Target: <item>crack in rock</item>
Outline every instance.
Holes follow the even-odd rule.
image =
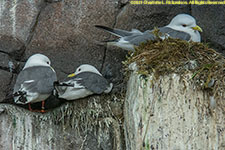
[[[9,55],[9,53],[2,50],[0,50],[0,53],[3,53]]]
[[[104,46],[103,58],[100,70],[101,73],[102,71],[103,70],[106,58],[107,49],[107,45],[105,48]]]
[[[44,10],[47,5],[46,4],[45,2],[44,5],[43,3],[36,17],[33,22],[32,26],[30,30],[30,32],[25,43],[25,46],[29,45],[33,37],[34,33],[35,30],[38,24],[41,12],[43,11],[41,10]]]
[[[123,3],[120,1],[118,2],[119,8],[117,15],[115,17],[115,21],[113,25],[113,28],[116,26],[118,18],[123,10],[128,4],[129,6],[129,2]]]
[[[119,9],[117,14],[115,16],[115,20],[112,27],[114,28],[116,26],[118,18],[121,13],[125,7],[125,6],[129,5],[129,1],[125,2],[125,3],[121,1],[123,0],[120,0],[119,2],[118,0],[118,5]],[[104,50],[103,60],[102,63],[100,71],[101,73],[103,69],[105,64],[107,52],[108,50],[107,45]]]

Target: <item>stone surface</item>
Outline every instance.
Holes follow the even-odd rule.
[[[89,63],[97,67],[108,80],[114,83],[114,87],[113,91],[120,91],[121,87],[125,87],[123,81],[123,72],[121,63],[125,58],[127,52],[120,49],[98,45],[98,41],[106,40],[112,38],[110,34],[94,28],[94,25],[97,24],[131,30],[132,28],[136,28],[142,31],[166,25],[177,13],[188,13],[197,17],[197,22],[202,26],[201,22],[213,17],[217,11],[216,7],[211,8],[213,13],[208,12],[205,18],[199,17],[199,16],[198,9],[193,6],[188,5],[176,6],[161,6],[139,5],[130,5],[127,0],[107,1],[96,2],[92,1],[85,2],[68,0],[69,1],[51,1],[32,1],[28,2],[23,0],[24,1],[15,1],[16,12],[24,12],[17,17],[22,17],[22,19],[16,19],[21,22],[25,22],[23,18],[27,16],[27,8],[32,7],[33,8],[28,10],[33,12],[28,14],[31,16],[25,21],[27,37],[31,37],[31,41],[27,40],[25,48],[23,42],[25,38],[21,38],[19,32],[16,38],[12,38],[13,34],[7,34],[10,30],[5,27],[11,27],[6,23],[10,22],[9,11],[5,8],[10,8],[14,5],[10,2],[6,1],[1,2],[2,25],[6,28],[6,31],[2,32],[3,41],[1,45],[2,48],[13,52],[13,56],[17,56],[16,60],[25,61],[31,55],[35,53],[42,53],[48,56],[52,60],[52,65],[56,71],[60,80],[68,74],[74,71],[77,66],[83,63]],[[18,56],[11,50],[14,45],[15,44],[17,50],[20,50]],[[15,24],[20,31],[25,31],[24,27],[20,27],[20,23]],[[223,16],[221,13],[218,13],[221,21]],[[22,39],[21,46],[14,43],[17,43]],[[211,26],[206,23],[203,29]],[[23,59],[23,51],[26,48],[25,56]],[[205,41],[206,37],[203,32],[203,40]],[[19,62],[21,70],[23,63]],[[3,48],[8,46],[6,45],[10,45],[10,48]],[[224,37],[222,32],[220,37]],[[223,40],[218,40],[220,44]],[[217,41],[214,42],[216,46]],[[25,15],[20,15],[24,13]],[[28,30],[30,30],[28,35]]]
[[[95,2],[91,1],[83,2],[85,1],[77,1],[69,0],[56,3],[51,3],[41,12],[39,22],[34,33],[32,40],[27,48],[26,55],[28,56],[34,53],[40,52],[45,54],[50,57],[53,66],[58,74],[59,78],[64,78],[66,74],[74,72],[76,67],[81,64],[86,63],[92,64],[101,70],[104,57],[104,47],[97,45],[96,42],[102,36],[93,25],[98,24],[113,24],[115,20],[115,16],[118,10],[117,5],[118,5],[117,1],[113,0],[107,1],[107,0]]]
[[[134,29],[138,29],[141,31],[152,29],[155,27],[159,27],[167,25],[174,16],[180,13],[185,13],[189,14],[191,13],[189,5],[180,5],[182,6],[175,5],[169,5],[171,6],[165,5],[125,5],[117,17],[116,27],[118,28],[130,30],[134,28]]]
[[[13,59],[17,60],[21,60],[22,57],[25,50],[25,44],[16,38],[11,36],[4,35],[0,35],[0,52],[3,53],[7,54]]]
[[[9,56],[8,55],[4,53],[0,53],[0,61],[1,59],[0,64],[0,68],[5,69],[6,69],[10,66],[8,65],[9,63]]]
[[[179,75],[173,74],[155,79],[152,75],[144,78],[135,72],[133,72],[128,82],[128,87],[124,106],[125,132],[126,150],[149,149],[156,149],[160,150],[171,149],[214,149],[224,149],[225,133],[225,126],[224,105],[221,105],[223,100],[221,99],[216,99],[217,106],[212,110],[210,107],[210,99],[207,93],[197,90],[195,86],[190,81],[192,76],[189,74],[185,75],[181,78]]]
[[[225,6],[223,5],[215,5],[196,7],[198,6],[193,5],[192,8],[192,13],[196,18],[198,20],[199,24],[203,29],[203,33],[201,34],[203,38],[203,42],[205,42],[209,43],[210,47],[217,49],[220,52],[225,56],[225,14]]]
[[[0,84],[1,82],[0,86],[0,90],[1,88],[0,93],[0,102],[1,102],[5,99],[6,93],[8,93],[10,81],[11,81],[12,75],[11,73],[4,70],[0,69]]]
[[[122,150],[120,124],[116,120],[112,118],[110,111],[107,107],[107,105],[101,105],[99,99],[92,99],[91,101],[87,101],[83,102],[79,101],[75,101],[71,103],[66,104],[54,110],[44,114],[32,112],[12,105],[6,104],[0,104],[0,110],[4,110],[0,114],[0,149],[13,149],[15,150],[20,149],[29,150],[34,149],[75,150],[79,150],[83,149],[92,150]]]
[[[99,41],[116,38],[109,34],[94,27],[97,24],[129,30],[135,28],[142,31],[156,27],[167,25],[174,16],[179,13],[187,13],[192,15],[197,19],[197,23],[202,27],[204,31],[201,35],[204,42],[209,42],[210,47],[215,48],[224,53],[225,32],[224,21],[224,6],[210,6],[180,5],[172,6],[130,5],[128,0],[106,0],[96,1],[90,0],[86,1],[64,0],[0,0],[0,59],[2,60],[0,64],[0,83],[1,87],[0,96],[0,100],[4,98],[7,94],[11,93],[18,73],[23,67],[24,63],[31,54],[38,53],[42,53],[46,55],[51,59],[53,68],[55,68],[59,79],[63,78],[68,74],[74,71],[77,66],[84,63],[88,63],[97,67],[108,80],[114,83],[113,93],[126,89],[121,62],[125,59],[127,52],[117,48],[99,45]],[[0,149],[27,149],[36,146],[40,149],[56,149],[64,145],[63,149],[83,148],[90,149],[112,149],[112,145],[119,149],[125,149],[120,146],[122,131],[118,129],[111,132],[112,128],[111,123],[101,135],[96,136],[91,132],[81,132],[80,137],[71,128],[63,129],[64,125],[59,124],[51,119],[55,107],[58,107],[65,102],[51,96],[46,102],[46,108],[50,111],[48,115],[36,115],[20,108],[8,106],[0,109]],[[215,125],[213,128],[215,117],[206,116],[205,120],[199,123],[194,118],[184,118],[190,120],[199,128],[199,132],[195,132],[195,126],[192,126],[186,122],[175,118],[171,121],[177,122],[188,128],[194,127],[190,130],[183,134],[189,136],[200,134],[189,141],[184,137],[182,138],[195,148],[199,146],[201,143],[194,145],[194,140],[198,140],[200,137],[206,141],[211,139],[207,146],[212,148],[216,143],[221,144],[219,148],[223,149],[224,143],[220,143],[221,139],[221,134],[225,132],[222,127]],[[164,146],[169,143],[175,146],[170,149],[176,149],[185,144],[181,142],[177,144],[171,143],[184,129],[179,127],[179,131],[170,130],[175,134],[170,141],[166,139],[168,130],[162,127],[155,119],[156,125],[153,125],[157,131],[150,130],[157,135],[152,147],[148,143],[144,143],[146,149],[157,149],[157,145],[162,141],[166,141]],[[116,116],[123,118],[122,108],[123,102],[115,100],[109,104],[102,104],[102,106],[108,106],[113,107],[107,113],[112,113]],[[146,128],[144,125],[143,130],[135,130],[147,120],[142,119],[138,124],[132,121],[135,116],[130,120],[130,126],[136,126],[131,130],[141,132],[133,137],[127,131],[126,136],[134,138],[142,137]],[[79,106],[79,110],[84,109],[92,101],[88,99],[82,99],[70,104]],[[101,120],[108,120],[118,127],[118,120],[114,120],[106,115],[101,115]],[[9,73],[9,60],[14,64],[13,73]],[[172,101],[173,105],[181,107],[184,102]],[[40,108],[41,103],[31,105],[34,109]],[[60,116],[67,124],[69,119],[64,118],[68,114],[64,112],[64,117]],[[41,126],[46,132],[36,129],[36,124]],[[135,145],[133,141],[125,141],[130,144],[127,149]],[[114,132],[121,138],[112,139]],[[195,117],[202,117],[196,115],[196,106],[191,109],[195,112]],[[203,129],[207,130],[204,137],[201,136]],[[149,141],[150,134],[147,132],[145,138]],[[11,113],[14,109],[19,112],[15,115]],[[45,135],[49,135],[42,139],[37,135]],[[44,120],[45,116],[51,117],[49,121]],[[205,108],[200,114],[207,113],[207,109]],[[218,132],[218,136],[213,137],[216,129]],[[100,140],[101,146],[96,148],[96,145]],[[165,114],[164,109],[156,109]],[[13,104],[13,98],[7,102]],[[169,107],[169,102],[165,101],[165,105]],[[210,127],[206,129],[206,121]],[[22,131],[26,135],[25,139],[22,135]],[[50,125],[54,126],[48,130],[47,129]],[[97,129],[103,130],[102,125]],[[136,143],[142,145],[141,140]],[[188,117],[172,114],[179,117]],[[219,139],[214,144],[215,138]],[[150,101],[151,104],[159,104]],[[98,106],[93,104],[94,109]],[[113,145],[115,140],[117,146]],[[146,100],[146,107],[149,106]],[[169,121],[162,117],[162,120]],[[204,104],[201,100],[199,104]],[[217,115],[220,120],[219,112]],[[52,137],[53,133],[57,136]],[[137,92],[134,87],[134,93]],[[21,107],[27,108],[27,105]],[[68,112],[74,112],[69,109]],[[40,121],[35,120],[37,117]],[[30,144],[34,141],[34,145]],[[186,104],[184,108],[186,111]],[[202,126],[199,124],[203,122]]]
[[[1,0],[0,3],[0,33],[4,35],[15,37],[20,40],[24,43],[29,39],[30,33],[36,23],[36,19],[41,8],[44,4],[44,0],[10,0],[12,1],[6,0]]]
[[[124,73],[122,62],[126,59],[125,55],[126,57],[127,52],[118,48],[107,48],[105,55],[105,59],[102,72],[103,75],[106,79],[114,84],[113,92],[119,92],[126,86],[126,82],[124,80]],[[118,56],[120,57],[117,57]]]

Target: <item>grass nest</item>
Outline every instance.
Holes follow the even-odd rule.
[[[206,44],[194,42],[188,42],[183,40],[168,38],[169,39],[161,40],[149,41],[140,45],[140,46],[136,48],[135,52],[130,54],[129,55],[124,63],[126,67],[124,68],[128,68],[129,64],[136,62],[138,69],[138,73],[144,75],[148,75],[154,73],[156,79],[160,76],[169,75],[167,74],[175,73],[181,75],[190,72],[193,74],[191,79],[197,86],[204,90],[208,90],[215,98],[224,99],[225,97],[225,58],[214,50],[210,48]]]

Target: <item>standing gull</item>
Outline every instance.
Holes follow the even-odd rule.
[[[174,17],[168,25],[163,27],[159,28],[159,32],[161,33],[160,37],[161,39],[165,39],[167,37],[175,38],[176,39],[180,39],[188,41],[199,42],[201,41],[201,37],[198,31],[202,32],[202,29],[197,25],[196,24],[196,20],[191,16],[187,14],[178,14],[178,15]],[[142,32],[136,29],[131,29],[133,30],[129,31],[118,29],[114,29],[107,27],[99,25],[94,26],[98,28],[99,28],[119,37],[121,38],[115,40],[109,41],[105,41],[108,43],[107,44],[119,47],[126,50],[134,50],[135,46],[139,46],[140,44],[149,40],[153,40],[157,38],[156,37],[153,33],[154,30],[149,30]]]
[[[29,106],[29,110],[32,110],[30,104],[30,103],[34,103],[42,101],[42,108],[41,112],[44,112],[44,100],[48,98],[51,94],[54,88],[53,83],[58,80],[57,79],[56,74],[54,70],[50,65],[51,63],[48,57],[44,55],[40,54],[33,54],[27,61],[23,69],[19,74],[17,78],[16,82],[14,86],[14,92],[13,90],[14,99],[15,103],[20,104],[28,104]]]
[[[68,77],[62,82],[55,82],[55,86],[56,92],[59,98],[62,98],[68,100],[73,100],[81,98],[83,98],[90,95],[95,94],[109,93],[112,90],[113,84],[108,82],[97,69],[93,66],[87,64],[83,64],[76,69],[75,73],[68,75]]]

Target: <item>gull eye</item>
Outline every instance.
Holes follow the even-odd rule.
[[[51,63],[47,61],[47,64],[49,64]]]
[[[181,26],[185,27],[188,25],[184,24]]]
[[[79,68],[78,70],[80,73],[81,69],[81,68]]]

